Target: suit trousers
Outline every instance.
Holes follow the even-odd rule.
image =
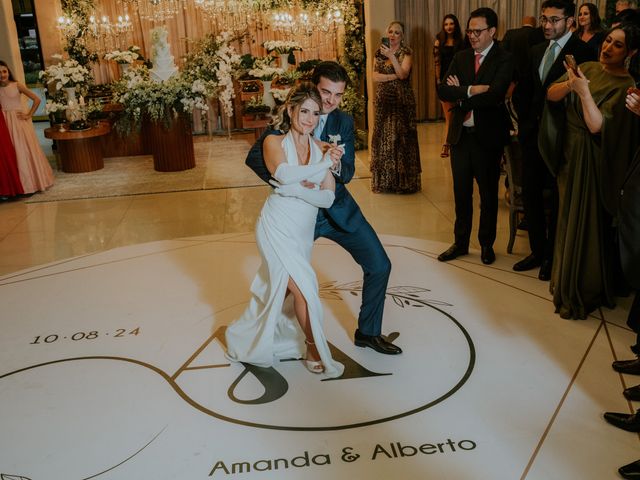
[[[554,248],[558,211],[558,189],[556,180],[552,175],[540,154],[536,143],[527,142],[522,145],[523,163],[522,171],[523,175],[522,182],[523,205],[528,227],[528,233],[531,252],[538,259],[552,261]]]
[[[315,238],[324,237],[334,241],[346,250],[361,267],[364,273],[362,292],[362,303],[358,318],[358,329],[365,335],[377,336],[381,334],[382,323],[386,291],[391,269],[391,263],[376,233],[366,220],[362,221],[358,228],[351,232],[346,232],[336,225],[327,214],[325,210],[321,209],[317,219],[315,231]]]
[[[451,164],[453,180],[456,220],[454,227],[455,243],[463,248],[468,247],[472,227],[473,205],[473,180],[477,181],[480,198],[480,217],[478,237],[480,245],[484,247],[492,247],[496,237],[498,202],[498,188],[500,172],[500,161],[503,153],[502,149],[491,149],[480,144],[476,132],[463,126],[459,141],[451,147]]]

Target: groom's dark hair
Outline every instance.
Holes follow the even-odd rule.
[[[348,86],[350,81],[346,69],[338,63],[334,61],[323,61],[316,65],[313,71],[312,77],[312,81],[315,86],[319,83],[321,76],[333,82],[343,82]]]

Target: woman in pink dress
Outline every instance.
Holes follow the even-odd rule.
[[[2,113],[2,109],[0,106],[0,200],[6,200],[24,193],[24,191],[19,176],[15,151]]]
[[[0,59],[0,103],[8,130],[15,149],[19,174],[25,194],[43,191],[52,185],[54,181],[54,175],[46,157],[39,144],[31,119],[40,104],[40,98],[25,86],[15,81],[11,72],[5,62]],[[24,113],[22,103],[22,93],[33,101],[30,110]]]

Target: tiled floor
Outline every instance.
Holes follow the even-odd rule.
[[[249,285],[258,261],[252,229],[268,188],[258,187],[45,203],[0,203],[0,426],[0,476],[38,480],[103,478],[107,480],[236,478],[243,479],[308,479],[597,480],[617,479],[616,468],[640,457],[638,436],[608,426],[601,418],[603,410],[634,411],[619,392],[639,379],[616,374],[609,366],[615,358],[628,358],[633,335],[624,325],[628,298],[616,310],[601,310],[584,322],[564,321],[553,313],[547,286],[531,273],[513,273],[511,265],[528,252],[527,236],[520,232],[512,255],[507,255],[508,209],[501,201],[495,265],[481,265],[477,251],[457,261],[442,264],[434,258],[452,239],[453,204],[448,160],[439,158],[441,124],[420,125],[424,192],[411,196],[371,194],[368,180],[354,180],[349,188],[381,238],[394,266],[387,296],[384,327],[406,351],[399,357],[388,357],[354,347],[351,338],[359,305],[359,269],[338,246],[320,239],[314,248],[314,264],[322,286],[327,337],[357,375],[323,383],[295,362],[283,362],[266,372],[227,364],[219,339],[221,329],[240,314],[247,302]],[[362,369],[391,375],[363,376]]]
[[[138,196],[28,204],[22,202],[0,203],[0,274],[5,274],[44,263],[121,246],[188,236],[223,233],[251,232],[269,187],[251,187]],[[421,193],[413,195],[376,195],[371,193],[369,179],[353,180],[348,187],[377,232],[451,243],[454,212],[449,161],[439,157],[442,123],[420,125],[419,132],[423,170],[422,178],[423,188]],[[496,254],[505,254],[508,237],[508,207],[501,201]],[[526,238],[521,232],[515,246],[513,259],[526,254],[528,249]],[[472,237],[472,247],[478,247],[476,238]]]

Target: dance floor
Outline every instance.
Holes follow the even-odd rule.
[[[250,284],[259,262],[253,234],[222,234],[154,242],[117,248],[0,276],[3,329],[0,338],[0,473],[3,479],[58,480],[119,479],[339,479],[560,480],[617,478],[616,468],[640,457],[638,437],[610,426],[601,418],[604,410],[633,411],[620,392],[640,379],[618,375],[609,366],[615,358],[629,358],[634,335],[624,326],[626,309],[604,310],[585,321],[566,321],[554,314],[547,283],[511,270],[512,260],[502,255],[490,268],[481,264],[477,251],[445,265],[434,258],[448,245],[432,241],[389,235],[380,236],[393,263],[385,306],[384,333],[405,350],[401,356],[384,356],[351,343],[361,298],[361,272],[346,252],[330,241],[317,241],[312,254],[325,310],[325,330],[334,356],[347,366],[342,378],[327,381],[306,371],[299,360],[286,359],[267,369],[228,362],[224,356],[224,329],[247,305]]]

